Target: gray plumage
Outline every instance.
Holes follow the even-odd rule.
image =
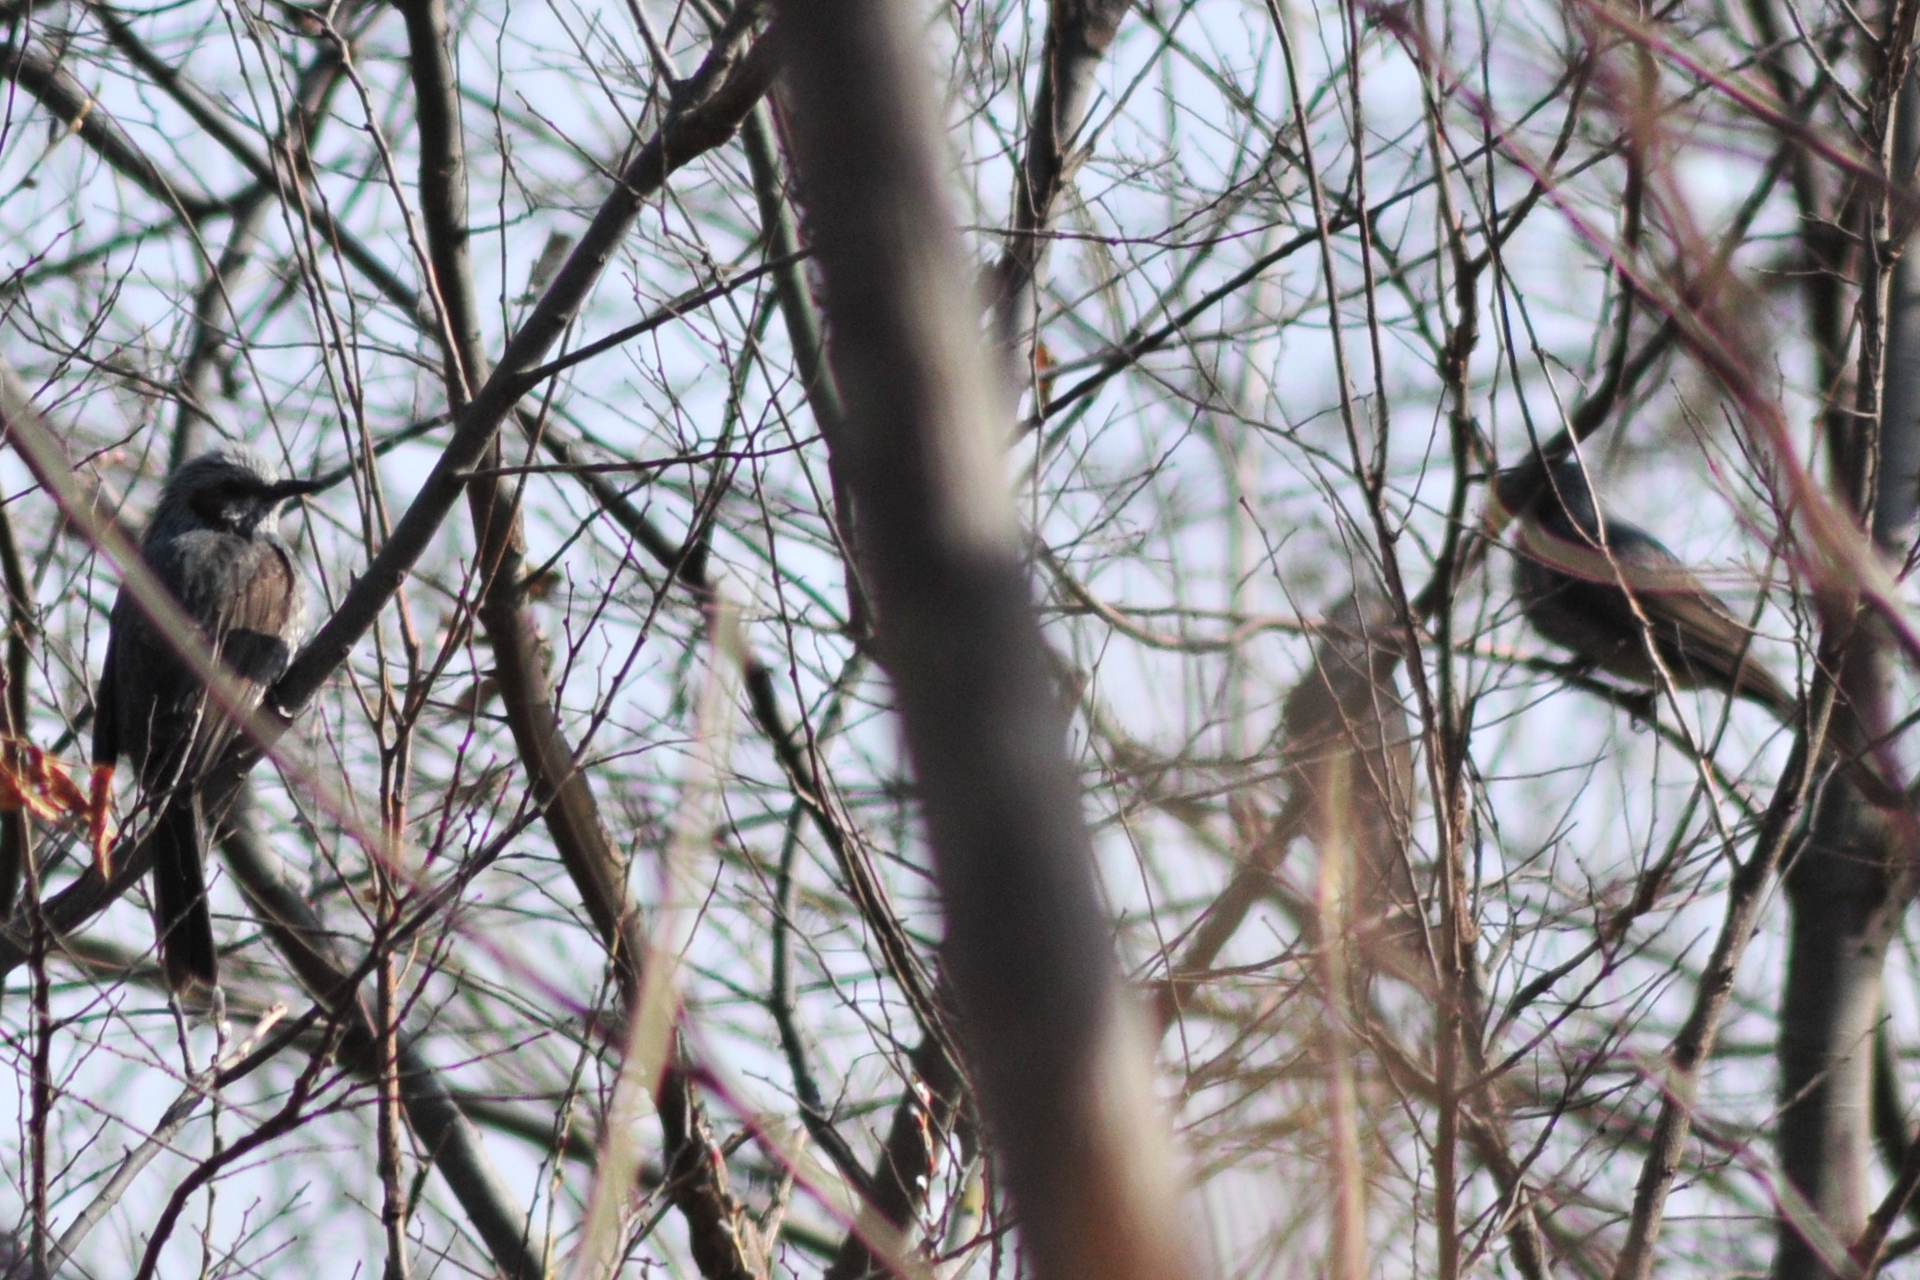
[[[1758,703],[1790,727],[1801,710],[1796,696],[1764,668],[1750,651],[1753,636],[1747,627],[1682,561],[1647,532],[1602,513],[1578,459],[1568,458],[1550,470],[1546,482],[1519,511],[1514,586],[1524,616],[1544,638],[1573,652],[1582,662],[1642,685],[1658,687],[1661,667],[1677,686],[1711,688]],[[1904,811],[1909,805],[1902,789],[1881,775],[1855,715],[1836,713],[1821,746],[1821,762],[1839,769],[1867,801],[1878,808]],[[1522,476],[1518,467],[1502,479]]]
[[[1640,685],[1658,686],[1660,676],[1649,654],[1649,645],[1677,686],[1715,688],[1760,703],[1786,723],[1796,715],[1796,698],[1749,653],[1752,636],[1745,624],[1666,547],[1638,527],[1602,514],[1580,463],[1571,457],[1555,467],[1527,510],[1521,512],[1514,582],[1523,614],[1544,638],[1571,651],[1584,661]]]
[[[112,610],[109,642],[97,697],[93,756],[96,766],[124,758],[137,768],[142,799],[152,809],[153,897],[162,962],[174,990],[217,982],[217,967],[202,866],[212,826],[219,822],[225,798],[208,795],[209,774],[238,730],[233,715],[213,700],[124,589]],[[302,595],[291,551],[277,532],[278,513],[286,499],[316,491],[309,481],[277,481],[256,454],[228,447],[189,460],[168,479],[141,543],[142,559],[201,629],[202,637],[238,681],[250,712],[285,669],[305,622]]]

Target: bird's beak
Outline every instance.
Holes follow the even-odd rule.
[[[274,501],[278,502],[316,494],[328,487],[326,483],[316,480],[286,479],[267,486],[265,496]]]

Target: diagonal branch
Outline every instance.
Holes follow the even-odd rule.
[[[537,627],[525,606],[524,537],[517,497],[501,474],[502,449],[496,432],[481,458],[486,467],[468,480],[469,509],[477,536],[481,599],[477,613],[495,656],[495,673],[513,737],[550,835],[612,959],[629,1015],[638,1016],[645,945],[638,913],[626,892],[625,866],[562,729]],[[483,352],[469,243],[465,153],[445,0],[403,0],[420,134],[420,202],[431,267],[431,296],[441,321],[444,374],[450,408],[459,411],[488,372]],[[727,1182],[725,1167],[694,1084],[678,1061],[677,1036],[670,1032],[664,1068],[655,1093],[667,1149],[665,1162],[673,1201],[687,1222],[692,1253],[700,1271],[714,1280],[754,1280],[765,1269],[756,1238]],[[716,52],[744,34],[755,6],[742,5],[746,18],[716,39]]]
[[[625,890],[625,871],[588,785],[560,728],[537,632],[521,601],[524,540],[516,504],[498,470],[502,460],[496,431],[490,432],[466,488],[477,537],[481,598],[478,614],[495,653],[497,676],[513,736],[550,834],[594,924],[611,953],[625,993],[637,992],[642,939]],[[431,269],[430,299],[436,311],[449,407],[459,414],[489,372],[482,348],[469,245],[466,166],[446,12],[443,0],[410,0],[401,6],[407,25],[420,135],[420,204]]]
[[[199,191],[182,191],[164,169],[147,156],[107,111],[61,67],[41,51],[15,46],[0,49],[0,76],[19,85],[90,146],[105,162],[153,198],[173,210],[190,223],[223,211],[224,203]]]
[[[1011,234],[995,275],[995,323],[1014,397],[1030,373],[1035,301],[1051,228],[1070,169],[1068,149],[1083,123],[1093,78],[1127,8],[1123,0],[1056,0],[1051,7],[1027,152],[1017,176]],[[870,1209],[898,1229],[911,1222],[931,1188],[928,1160],[965,1114],[966,1079],[930,1032],[909,1056],[925,1095],[910,1087],[899,1102],[883,1150],[870,1179]],[[829,445],[834,499],[857,605],[864,599],[851,558],[854,548],[845,478],[844,409],[823,361],[818,324],[795,267],[783,281],[779,297],[816,419]],[[750,120],[745,136],[770,251],[788,252],[797,245],[762,121]],[[826,1280],[852,1280],[873,1270],[877,1260],[857,1231],[848,1235]]]
[[[458,415],[453,436],[409,507],[375,557],[315,637],[302,650],[271,694],[282,730],[339,667],[393,597],[466,487],[467,474],[481,463],[503,420],[520,398],[526,375],[571,323],[643,204],[677,168],[724,141],[770,84],[775,68],[772,50],[764,37],[744,54],[738,52],[744,29],[713,49],[695,80],[700,90],[691,107],[668,121],[640,150],[475,397]],[[258,758],[258,752],[244,748],[228,759],[228,767],[241,773]]]

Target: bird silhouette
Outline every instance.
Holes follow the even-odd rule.
[[[1574,653],[1581,661],[1637,684],[1656,688],[1661,681],[1653,656],[1678,686],[1715,688],[1759,703],[1784,722],[1792,721],[1798,700],[1750,654],[1751,632],[1669,549],[1646,532],[1626,522],[1602,516],[1581,463],[1571,457],[1554,466],[1531,502],[1519,513],[1514,586],[1524,616],[1543,638]]]
[[[1408,855],[1415,793],[1412,727],[1393,674],[1401,662],[1405,644],[1390,599],[1363,579],[1329,612],[1320,632],[1312,666],[1286,698],[1282,712],[1283,764],[1293,791],[1289,804],[1304,805],[1304,827],[1324,858],[1339,847],[1348,859],[1352,924],[1365,962],[1417,983],[1431,976],[1421,951],[1420,900]]]
[[[316,482],[273,479],[271,470],[251,451],[226,447],[182,463],[165,485],[140,545],[142,559],[193,620],[218,660],[233,674],[243,696],[236,709],[218,704],[124,588],[116,598],[96,705],[93,757],[97,771],[124,757],[136,767],[143,805],[150,807],[154,913],[165,977],[174,991],[217,986],[217,960],[206,895],[203,859],[226,799],[209,793],[210,774],[237,731],[236,713],[250,713],[285,669],[304,622],[302,594],[291,550],[276,530],[283,502],[319,490]]]

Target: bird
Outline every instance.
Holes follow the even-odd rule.
[[[1799,701],[1750,654],[1752,632],[1674,553],[1644,530],[1601,513],[1582,463],[1571,457],[1548,469],[1546,481],[1519,515],[1513,588],[1525,618],[1544,639],[1575,654],[1580,662],[1649,688],[1661,685],[1660,667],[1679,687],[1715,689],[1762,705],[1783,723],[1792,723]]]
[[[93,747],[96,793],[103,802],[115,762],[124,758],[136,769],[142,804],[154,815],[149,836],[152,858],[152,901],[163,972],[173,992],[217,988],[217,959],[206,895],[204,861],[212,829],[221,819],[221,798],[210,794],[211,775],[244,719],[286,668],[304,625],[304,600],[293,552],[277,531],[283,503],[319,491],[321,482],[279,478],[257,454],[241,447],[222,447],[182,463],[166,482],[140,543],[140,557],[200,629],[201,637],[233,677],[242,695],[236,708],[216,702],[123,586],[115,600],[96,701]],[[96,847],[105,873],[104,846]]]
[[[1415,792],[1411,724],[1394,678],[1406,645],[1389,598],[1363,578],[1328,614],[1319,631],[1312,667],[1288,695],[1282,710],[1283,766],[1292,786],[1290,805],[1301,805],[1301,825],[1325,858],[1337,848],[1345,855],[1349,907],[1362,959],[1402,977],[1420,974],[1419,898],[1408,855]]]

